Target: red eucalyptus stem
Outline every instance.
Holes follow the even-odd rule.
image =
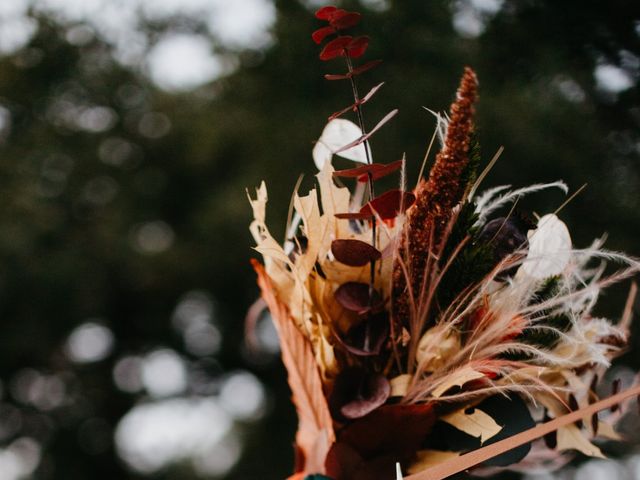
[[[366,135],[366,129],[358,90],[354,75],[349,75],[349,78],[354,98],[355,109],[359,125],[363,135]],[[374,294],[375,272],[375,260],[371,260],[370,265],[369,302],[373,301]],[[375,214],[372,219],[372,246],[377,249],[377,219]],[[375,198],[373,177],[371,172],[367,172],[368,184],[370,200]],[[370,154],[369,140],[368,139],[363,142],[365,153],[368,165],[372,165],[372,160]],[[349,74],[353,74],[353,64],[345,48],[345,58]]]

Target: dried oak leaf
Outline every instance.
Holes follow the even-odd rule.
[[[328,405],[323,392],[322,382],[311,346],[306,337],[299,330],[290,316],[287,306],[279,300],[263,265],[254,259],[252,265],[257,275],[257,281],[264,299],[270,311],[280,338],[282,360],[288,372],[288,382],[292,392],[292,397],[298,416],[298,430],[296,434],[296,447],[302,458],[296,470],[308,473],[324,473],[324,464],[326,456],[335,439],[332,421]]]

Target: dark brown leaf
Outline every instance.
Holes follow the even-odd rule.
[[[374,372],[367,371],[359,367],[351,367],[343,370],[339,373],[335,381],[329,404],[333,417],[339,420],[353,420],[363,417],[384,404],[390,395],[390,385],[387,379],[383,376]]]
[[[339,219],[358,220],[362,220],[374,218],[372,214],[361,213],[359,212],[348,212],[346,213],[338,213],[334,215],[335,217]]]
[[[357,356],[372,356],[379,355],[382,348],[389,336],[389,321],[387,315],[382,314],[378,314],[364,320],[350,329],[347,333],[344,339],[336,335],[338,342],[350,353]]]
[[[332,241],[331,250],[336,260],[344,264],[351,266],[363,266],[377,260],[381,257],[381,252],[368,243],[354,239],[340,239]]]
[[[370,289],[368,284],[356,282],[347,282],[339,287],[334,294],[336,301],[346,309],[357,313],[361,315],[380,307],[382,303],[378,293],[374,291],[373,298],[370,299]]]

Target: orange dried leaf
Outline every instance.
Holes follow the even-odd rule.
[[[308,473],[324,473],[325,458],[335,439],[331,417],[328,405],[323,392],[322,383],[312,348],[308,340],[297,327],[290,316],[287,306],[279,300],[263,265],[253,258],[252,265],[257,275],[257,281],[264,299],[270,311],[280,338],[282,359],[288,373],[288,380],[299,421],[296,436],[296,444],[304,459],[301,470]]]

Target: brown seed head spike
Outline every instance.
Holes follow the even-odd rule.
[[[452,216],[452,210],[462,200],[466,186],[461,180],[462,174],[468,163],[471,138],[473,128],[474,104],[477,99],[478,80],[472,68],[466,67],[457,92],[457,96],[450,109],[450,119],[444,145],[438,155],[426,181],[421,181],[416,191],[416,201],[412,208],[408,210],[406,226],[401,239],[393,278],[393,311],[395,320],[403,325],[410,323],[411,310],[407,286],[412,289],[416,305],[420,303],[420,295],[423,290],[423,281],[430,254],[437,254],[442,243]],[[406,285],[406,272],[412,285]],[[404,271],[399,262],[403,262],[408,272]],[[411,332],[413,336],[421,332]]]

